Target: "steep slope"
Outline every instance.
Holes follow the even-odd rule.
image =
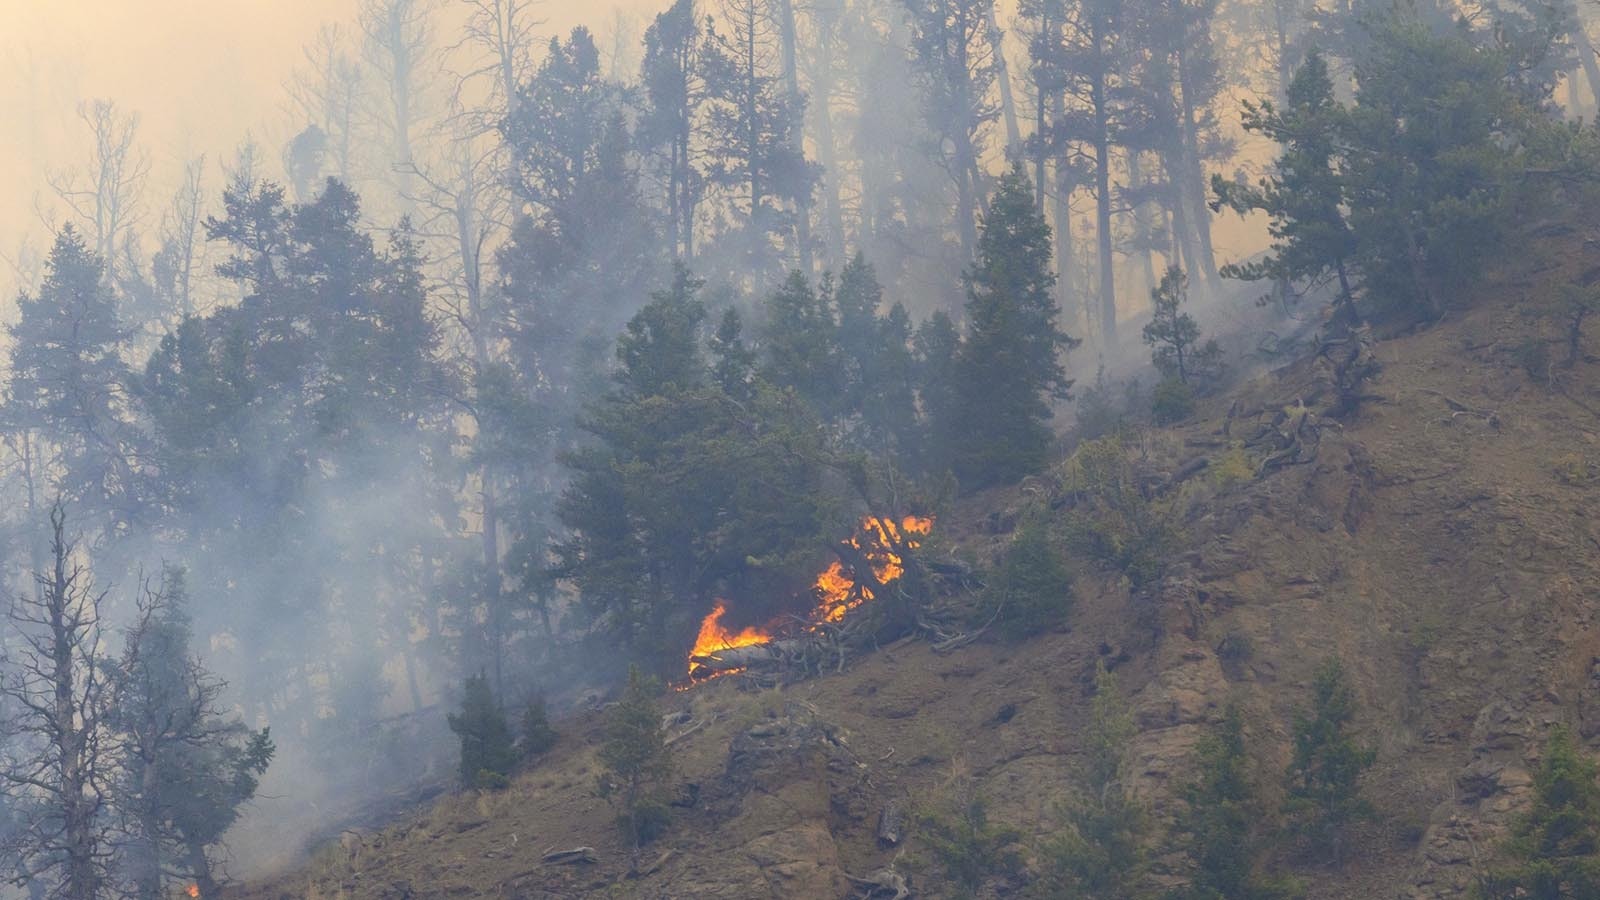
[[[1543,305],[1579,273],[1574,260],[1535,274],[1506,274],[1468,311],[1432,327],[1376,343],[1377,372],[1356,415],[1330,418],[1330,363],[1312,356],[1209,401],[1195,421],[1130,442],[1126,454],[1152,492],[1164,491],[1182,537],[1162,579],[1146,591],[1131,591],[1122,577],[1077,560],[1076,606],[1065,628],[1015,645],[980,641],[945,654],[909,638],[852,661],[846,669],[775,690],[747,692],[731,677],[667,698],[666,707],[692,715],[674,746],[683,802],[668,833],[645,852],[651,874],[631,880],[608,806],[594,795],[598,714],[568,720],[558,749],[501,794],[452,796],[380,833],[348,835],[299,872],[241,891],[247,898],[564,897],[856,897],[859,878],[893,863],[922,898],[953,895],[911,834],[900,848],[879,846],[875,833],[882,808],[924,809],[962,782],[987,799],[990,816],[1039,837],[1058,829],[1057,805],[1072,797],[1096,661],[1115,668],[1139,729],[1127,752],[1138,792],[1158,825],[1171,821],[1196,742],[1229,702],[1242,705],[1260,782],[1270,793],[1282,781],[1293,711],[1304,704],[1312,671],[1331,654],[1343,658],[1362,702],[1358,731],[1379,755],[1363,786],[1378,815],[1360,827],[1349,862],[1335,871],[1284,852],[1316,898],[1460,897],[1524,802],[1544,736],[1555,722],[1570,722],[1591,746],[1600,733],[1600,526],[1592,514],[1600,487],[1600,365],[1584,360],[1546,387],[1524,369],[1531,334],[1551,338]],[[987,496],[940,520],[971,558],[990,559],[1024,506],[1075,514],[1057,471]],[[1170,838],[1158,827],[1152,846],[1154,884],[1181,880]],[[540,865],[546,849],[593,846],[597,864]],[[1019,885],[996,879],[985,890],[997,894]]]

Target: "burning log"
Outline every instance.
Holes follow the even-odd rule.
[[[737,670],[782,664],[802,650],[806,642],[800,639],[783,639],[766,643],[727,649],[691,657],[691,668],[696,671],[702,670],[707,674],[728,672]]]

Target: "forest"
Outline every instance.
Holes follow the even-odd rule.
[[[1069,557],[1117,574],[1134,594],[1156,594],[1181,542],[1120,455],[1142,430],[1183,423],[1248,379],[1306,353],[1331,361],[1326,417],[1352,416],[1368,401],[1375,344],[1458,315],[1473,289],[1600,197],[1600,61],[1589,39],[1595,10],[1567,0],[691,0],[552,33],[534,0],[363,0],[353,20],[307,25],[303,56],[284,60],[287,139],[158,171],[135,110],[95,97],[78,105],[79,152],[35,186],[44,226],[14,242],[0,413],[0,569],[11,604],[0,642],[0,871],[21,897],[228,896],[230,830],[288,802],[303,832],[371,798],[432,777],[438,757],[465,789],[494,791],[555,744],[563,717],[609,703],[598,799],[617,809],[633,873],[669,815],[659,695],[789,656],[818,671],[909,634],[946,646],[1046,633],[1071,606]],[[1037,896],[1300,897],[1253,831],[1238,717],[1226,718],[1198,750],[1205,772],[1188,788],[1195,877],[1176,894],[1134,892],[1136,811],[1108,748],[1128,739],[1113,704],[1097,700],[1086,772],[1102,798],[1027,866]],[[1299,722],[1288,814],[1336,858],[1374,752],[1343,731],[1355,706],[1338,665],[1329,664]],[[1550,779],[1576,778],[1590,845],[1570,873],[1536,861],[1484,877],[1482,897],[1597,897],[1600,788],[1569,734],[1538,782],[1543,800],[1562,802]],[[1066,460],[1072,508],[1095,510],[1064,530],[1024,518],[996,560],[963,559],[952,548],[987,497],[1034,489]],[[1009,842],[976,803],[921,825],[947,883],[978,888],[1005,864]],[[1543,320],[1555,338],[1522,349],[1529,372],[1577,366],[1600,293],[1575,285]],[[1298,462],[1307,396],[1271,456],[1240,464],[1255,477]],[[978,608],[956,616],[928,601],[965,583]]]

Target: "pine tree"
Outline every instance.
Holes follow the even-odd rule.
[[[833,281],[826,277],[820,289],[814,289],[804,273],[795,270],[766,302],[766,319],[762,342],[766,358],[762,370],[763,378],[776,387],[794,389],[826,421],[836,421],[845,411],[840,351],[836,343],[838,327],[833,306]]]
[[[1188,885],[1172,893],[1171,900],[1291,900],[1302,893],[1292,880],[1272,877],[1263,872],[1264,835],[1261,826],[1264,812],[1250,777],[1250,760],[1244,746],[1243,722],[1238,706],[1229,706],[1221,724],[1204,737],[1198,747],[1199,773],[1183,792],[1187,807],[1175,830],[1188,838],[1187,854],[1194,868]]]
[[[170,896],[167,881],[175,875],[198,886],[203,897],[217,894],[219,874],[210,854],[253,796],[276,750],[266,729],[255,731],[219,709],[223,684],[205,669],[194,652],[183,571],[168,568],[157,586],[146,585],[120,658],[110,672],[113,706],[107,721],[118,735],[121,763],[111,797],[125,823],[119,871],[139,900],[157,900]]]
[[[1359,777],[1376,759],[1376,751],[1361,746],[1347,730],[1356,712],[1356,698],[1338,658],[1331,658],[1318,669],[1313,681],[1312,707],[1295,714],[1293,733],[1293,754],[1288,770],[1288,808],[1298,829],[1312,838],[1318,846],[1326,848],[1335,865],[1343,862],[1343,841],[1347,825],[1370,814],[1370,807],[1359,793]]]
[[[1583,752],[1568,729],[1560,726],[1552,733],[1534,781],[1533,808],[1517,826],[1506,848],[1515,862],[1484,874],[1478,886],[1478,895],[1485,900],[1552,900],[1600,896],[1600,766]]]
[[[463,786],[469,788],[495,788],[504,786],[517,758],[512,734],[503,711],[493,695],[488,679],[482,674],[467,677],[464,683],[460,712],[447,715],[448,726],[458,737],[460,744],[459,772]]]
[[[619,810],[618,825],[630,850],[632,868],[637,869],[640,847],[652,839],[666,824],[667,808],[663,798],[664,785],[673,768],[671,753],[665,742],[661,713],[655,699],[657,684],[635,667],[630,667],[627,682],[619,702],[608,711],[603,730],[603,742],[598,755],[604,770],[600,778],[601,795],[612,800]]]
[[[524,757],[541,755],[549,751],[555,744],[559,736],[550,721],[545,699],[543,693],[535,693],[525,704],[521,723],[520,750]]]
[[[119,322],[115,299],[104,281],[104,262],[89,249],[81,235],[69,224],[55,237],[38,294],[18,297],[18,319],[10,328],[10,378],[6,400],[4,427],[30,445],[25,474],[34,497],[58,494],[75,507],[78,521],[114,535],[127,528],[140,515],[142,477],[134,465],[143,443],[128,415],[123,398],[131,376],[122,358],[132,333]],[[44,509],[31,509],[32,527],[44,527]]]
[[[1097,670],[1091,723],[1085,736],[1087,756],[1082,799],[1066,809],[1066,834],[1045,847],[1046,866],[1043,881],[1052,896],[1133,897],[1145,869],[1145,855],[1141,845],[1146,828],[1145,811],[1129,793],[1123,757],[1135,728],[1115,678],[1102,664]]]
[[[1031,188],[1019,164],[1002,178],[983,221],[974,264],[967,274],[967,333],[956,358],[952,410],[955,420],[937,426],[952,439],[951,464],[965,490],[1013,482],[1042,466],[1052,441],[1050,400],[1065,396],[1069,386],[1060,357],[1078,342],[1060,331],[1053,289],[1056,279],[1050,267],[1051,231],[1034,204]]]
[[[1350,265],[1356,242],[1343,213],[1344,185],[1338,166],[1339,131],[1344,110],[1333,97],[1333,86],[1324,57],[1313,49],[1293,76],[1281,111],[1269,101],[1244,103],[1242,125],[1249,131],[1263,135],[1282,147],[1272,173],[1254,186],[1212,177],[1216,207],[1227,206],[1242,214],[1260,210],[1268,214],[1272,248],[1262,260],[1225,266],[1222,275],[1251,281],[1268,279],[1288,285],[1314,284],[1330,273],[1337,277],[1340,302],[1350,323],[1357,322]]]
[[[1187,278],[1181,269],[1173,265],[1165,272],[1159,285],[1151,291],[1152,319],[1143,329],[1143,341],[1153,348],[1152,363],[1164,377],[1189,385],[1199,378],[1215,374],[1220,362],[1221,351],[1214,340],[1200,346],[1200,328],[1194,318],[1179,309],[1187,298]]]

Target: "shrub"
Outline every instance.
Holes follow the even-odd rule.
[[[1188,384],[1174,377],[1168,377],[1159,382],[1152,391],[1151,409],[1153,421],[1159,425],[1170,425],[1188,418],[1195,411],[1195,396],[1193,388]]]
[[[1072,607],[1073,597],[1070,576],[1064,558],[1052,540],[1048,528],[1040,521],[1028,520],[1018,529],[987,589],[993,605],[998,607],[1002,632],[1008,639],[1017,640],[1047,629],[1065,620]]]
[[[1066,523],[1064,535],[1067,548],[1124,573],[1137,589],[1161,576],[1177,534],[1174,529],[1138,488],[1131,463],[1120,439],[1114,436],[1082,443],[1064,468],[1063,487],[1075,501]]]
[[[944,808],[925,812],[919,818],[919,838],[950,882],[971,896],[990,876],[1012,876],[1021,871],[1023,865],[1020,849],[1021,834],[1017,829],[992,823],[988,820],[986,803],[965,784],[955,791],[956,795]]]

